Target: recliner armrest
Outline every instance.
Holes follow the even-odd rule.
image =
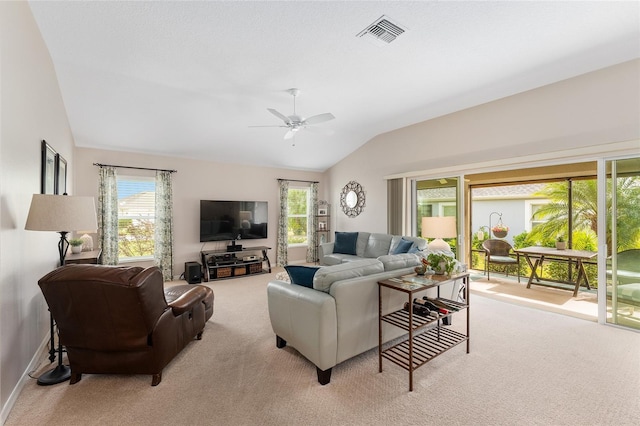
[[[191,286],[185,291],[183,286],[179,286],[180,288],[173,289],[170,287],[165,290],[165,297],[169,306],[170,306],[173,312],[174,316],[178,316],[192,309],[195,304],[203,302],[207,294],[207,289],[202,286]]]

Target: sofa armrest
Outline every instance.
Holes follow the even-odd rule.
[[[332,254],[334,249],[334,242],[326,242],[328,243],[323,243],[318,246],[318,257],[320,261],[320,265],[323,265],[322,261],[324,256],[326,256]]]
[[[326,293],[302,286],[287,283],[283,281],[270,281],[267,286],[269,316],[274,333],[285,341],[322,370],[326,370],[336,365],[337,341],[337,327],[336,306],[334,298]]]

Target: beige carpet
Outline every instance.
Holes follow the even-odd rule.
[[[432,424],[467,425],[636,425],[640,409],[640,334],[566,316],[501,302],[471,293],[471,353],[467,354],[461,344],[416,371],[413,392],[408,392],[408,373],[387,361],[381,374],[377,370],[377,350],[372,350],[335,367],[330,385],[321,386],[317,383],[315,368],[292,348],[277,349],[268,318],[265,290],[269,275],[252,277],[207,283],[215,292],[215,311],[201,341],[194,341],[166,368],[160,386],[150,387],[150,376],[84,375],[82,381],[72,387],[66,383],[42,388],[33,380],[26,385],[8,418],[6,425],[325,425],[419,425]],[[459,315],[453,318],[453,328],[463,326],[465,316]]]

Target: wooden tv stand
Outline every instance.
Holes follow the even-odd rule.
[[[215,250],[201,251],[201,256],[204,272],[204,280],[206,281],[244,276],[252,274],[267,273],[271,273],[271,267],[267,252],[272,248],[264,246],[256,246],[254,247],[244,247],[240,250],[235,251],[223,250]],[[248,256],[255,258],[245,260]]]

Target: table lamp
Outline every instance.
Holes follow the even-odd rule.
[[[69,244],[66,236],[70,231],[97,229],[97,219],[93,197],[61,195],[34,194],[31,203],[25,227],[26,230],[47,231],[52,231],[60,233],[60,240],[58,244],[58,250],[60,266],[64,265],[64,261]],[[70,368],[62,364],[62,346],[59,340],[58,345],[58,366],[38,377],[38,385],[53,385],[68,380],[70,376]],[[54,319],[50,314],[50,354],[49,358],[52,363],[55,358]]]
[[[442,239],[445,238],[453,238],[457,236],[456,223],[455,217],[422,217],[422,223],[421,236],[424,238],[435,238],[428,245],[429,250],[434,251],[451,251],[449,244]]]

